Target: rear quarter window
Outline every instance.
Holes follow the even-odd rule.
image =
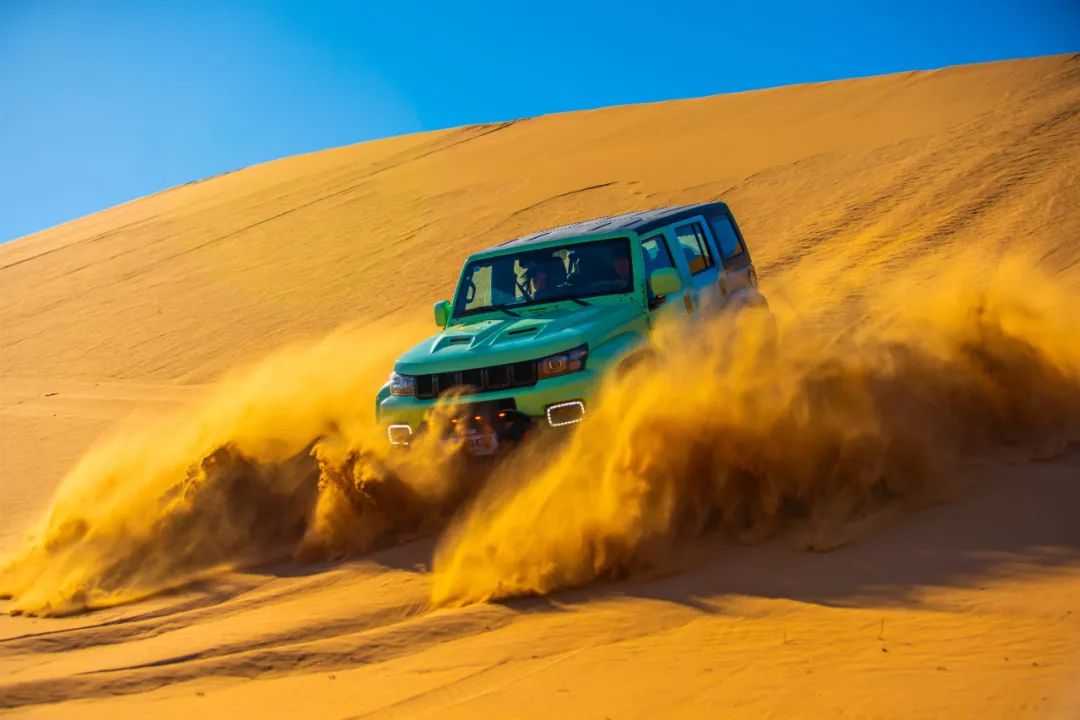
[[[744,249],[736,231],[728,215],[713,215],[709,220],[715,240],[724,259],[732,258],[743,253]]]

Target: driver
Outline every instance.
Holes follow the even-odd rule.
[[[627,291],[631,288],[632,268],[630,259],[627,254],[617,247],[608,247],[601,257],[602,262],[598,264],[598,269],[603,268],[597,275],[592,286],[593,292]]]
[[[597,294],[615,292],[626,292],[630,290],[632,279],[632,268],[631,261],[624,247],[607,246],[599,244],[586,244],[575,251],[575,263],[576,270],[572,277],[572,281],[576,290],[589,294]]]
[[[611,256],[611,268],[619,288],[629,289],[631,283],[632,269],[630,258],[624,254],[614,250]]]
[[[533,300],[540,300],[557,295],[559,286],[565,283],[565,268],[562,261],[556,257],[541,262],[533,266],[530,277],[530,289]]]

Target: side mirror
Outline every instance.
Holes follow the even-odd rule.
[[[440,327],[445,327],[450,319],[451,307],[449,301],[444,300],[435,303],[433,308],[434,312],[434,317],[436,325]]]
[[[661,268],[652,272],[649,278],[649,287],[655,297],[662,297],[677,292],[681,289],[681,281],[678,272],[672,268]]]

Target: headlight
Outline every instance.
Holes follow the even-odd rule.
[[[416,378],[413,376],[404,375],[392,372],[390,376],[390,387],[392,396],[412,396],[416,394]]]
[[[587,345],[583,345],[567,352],[549,356],[538,361],[538,378],[543,379],[558,376],[582,370],[586,362],[588,351]]]

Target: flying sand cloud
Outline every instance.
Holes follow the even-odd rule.
[[[477,469],[432,437],[404,453],[391,450],[371,414],[370,397],[416,328],[394,334],[340,331],[315,344],[288,349],[222,379],[200,404],[181,414],[129,427],[90,450],[65,479],[40,527],[0,570],[0,592],[13,598],[12,611],[52,616],[127,602],[219,571],[292,555],[298,560],[355,555],[443,531],[434,561],[433,605],[453,605],[553,590],[633,573],[677,567],[678,548],[717,527],[740,541],[755,541],[794,530],[809,548],[826,549],[843,537],[845,523],[886,506],[910,506],[941,498],[959,458],[1006,443],[1050,452],[1075,439],[1080,415],[1080,344],[1068,330],[1077,300],[1019,262],[975,283],[957,273],[915,305],[897,300],[903,277],[866,300],[868,323],[837,338],[821,332],[809,318],[785,308],[805,305],[792,296],[778,311],[779,326],[758,312],[671,320],[653,334],[654,360],[611,380],[583,426],[565,443],[538,442],[490,468]]]

